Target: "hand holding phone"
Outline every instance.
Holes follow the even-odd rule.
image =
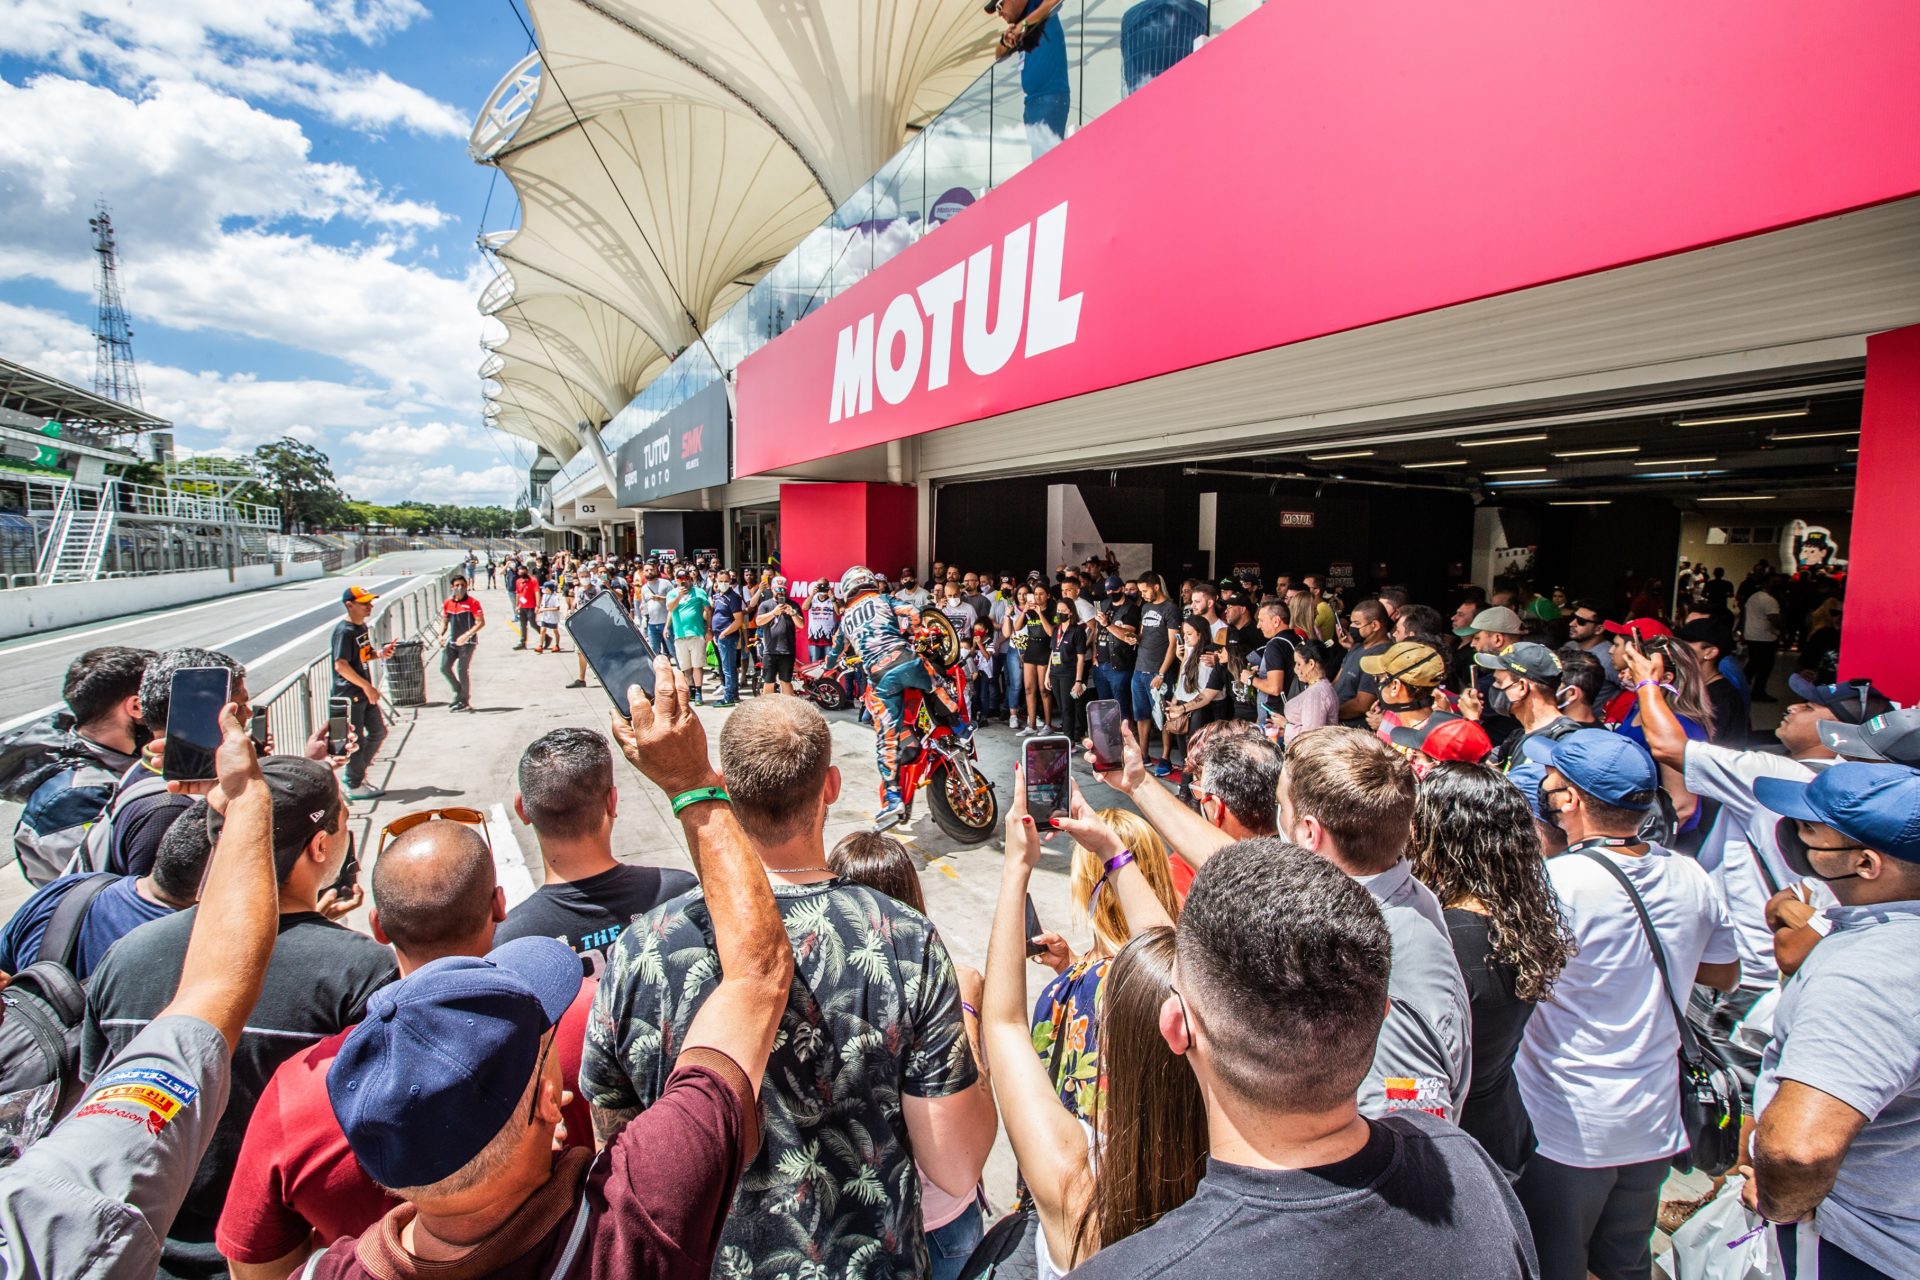
[[[266,708],[256,704],[250,707],[251,717],[251,734],[257,753],[266,754],[268,750],[270,734],[269,716]]]
[[[1121,737],[1121,723],[1123,719],[1118,701],[1113,699],[1100,699],[1089,702],[1086,707],[1089,742],[1094,768],[1101,773],[1117,769],[1123,761],[1123,745]]]
[[[1023,770],[1026,786],[1026,810],[1042,835],[1051,830],[1051,819],[1067,809],[1071,744],[1063,734],[1031,736],[1023,746]]]
[[[1024,906],[1025,934],[1027,941],[1026,954],[1030,957],[1045,954],[1047,946],[1034,940],[1045,933],[1030,893],[1025,896]]]
[[[352,728],[352,700],[342,697],[329,698],[326,755],[336,758],[348,754],[348,743]]]
[[[608,594],[601,594],[569,616],[564,624],[612,701],[617,714],[628,716],[627,689],[637,684],[650,700],[655,696],[654,654],[644,635],[624,608]]]

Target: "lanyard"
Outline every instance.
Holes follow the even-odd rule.
[[[1595,836],[1569,846],[1563,853],[1568,854],[1575,854],[1591,848],[1615,848],[1635,846],[1644,843],[1638,837],[1619,837]]]

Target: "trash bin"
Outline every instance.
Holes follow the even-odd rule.
[[[404,639],[396,642],[393,654],[384,664],[388,698],[394,706],[420,706],[425,704],[424,642],[418,639]]]

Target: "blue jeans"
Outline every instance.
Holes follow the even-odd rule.
[[[665,624],[643,623],[645,637],[654,655],[666,655],[670,661],[676,661],[672,646],[668,643]]]
[[[1130,682],[1131,698],[1131,707],[1138,737],[1144,753],[1147,746],[1147,732],[1151,729],[1153,697],[1152,680],[1156,672],[1135,668]]]
[[[969,1256],[984,1236],[983,1214],[977,1199],[965,1212],[948,1223],[925,1233],[930,1261],[930,1280],[955,1280]]]
[[[1096,694],[1099,699],[1115,700],[1119,705],[1123,721],[1133,720],[1132,703],[1132,672],[1108,666],[1104,664],[1097,664],[1093,671]]]
[[[738,685],[740,654],[740,640],[738,634],[715,638],[715,642],[722,679],[721,701],[733,702],[738,700]]]
[[[1011,715],[1019,717],[1023,690],[1022,653],[1010,647],[999,658],[1002,671],[1001,685],[1006,705]]]

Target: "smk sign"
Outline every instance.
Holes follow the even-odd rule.
[[[976,377],[995,374],[1017,356],[1026,360],[1072,344],[1077,338],[1083,293],[1062,294],[1069,203],[1063,202],[1009,232],[997,246],[990,244],[893,298],[883,309],[839,330],[827,422],[833,423],[872,411],[876,392],[887,405],[899,405],[920,388],[933,392],[949,384],[956,358]]]

